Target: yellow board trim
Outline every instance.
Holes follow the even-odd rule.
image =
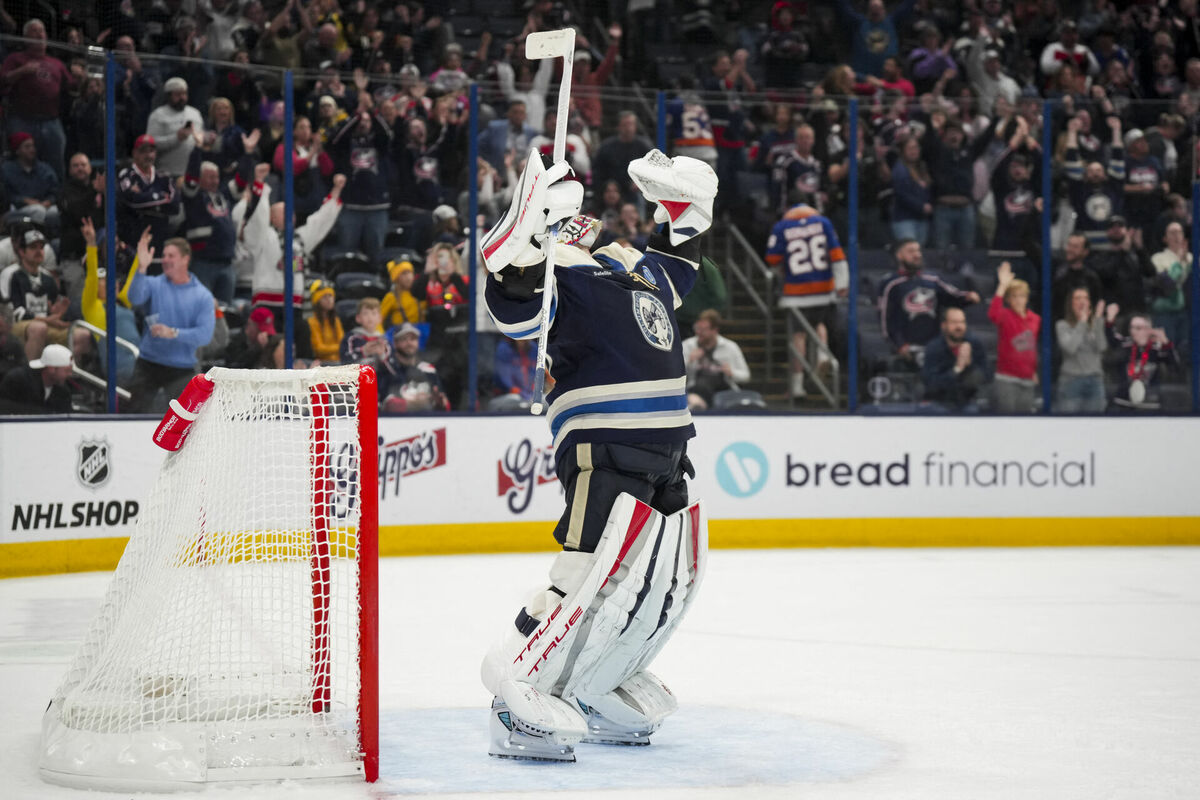
[[[1108,517],[1100,518],[904,518],[734,520],[709,520],[710,545],[714,548],[897,547],[1148,546],[1200,545],[1200,517]],[[380,527],[380,556],[402,556],[554,551],[559,548],[552,538],[553,522],[515,522],[507,523]],[[128,540],[122,538],[0,544],[0,578],[114,569]]]

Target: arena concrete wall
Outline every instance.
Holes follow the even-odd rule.
[[[1195,470],[1200,452],[1200,418],[880,418],[763,415],[700,418],[689,452],[698,472],[691,491],[705,501],[713,547],[1163,545],[1200,544],[1200,491]],[[383,555],[474,553],[549,550],[555,547],[550,531],[563,506],[562,490],[554,474],[550,434],[543,419],[520,416],[416,416],[380,419],[380,548]],[[150,440],[155,420],[98,417],[0,421],[0,576],[111,569],[116,564],[165,456]],[[220,454],[212,454],[214,468],[221,468]]]

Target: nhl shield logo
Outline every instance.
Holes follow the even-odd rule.
[[[89,488],[98,488],[106,483],[111,476],[111,469],[109,457],[109,446],[106,440],[85,440],[80,442],[77,448],[77,467],[76,474],[78,479],[83,486]]]
[[[656,296],[647,292],[635,291],[633,295],[633,310],[643,335],[647,342],[658,349],[670,352],[674,339],[674,333],[668,313],[662,301]]]

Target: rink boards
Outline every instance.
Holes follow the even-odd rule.
[[[1194,478],[1195,453],[1200,452],[1200,419],[880,418],[765,416],[700,417],[689,452],[698,473],[691,492],[705,502],[714,547],[1126,545],[1200,544],[1200,496]],[[379,474],[380,551],[384,555],[497,552],[553,549],[550,529],[564,507],[545,420],[521,416],[417,416],[380,419]],[[101,418],[0,421],[0,576],[108,569],[116,564],[165,456],[149,441],[156,421]]]

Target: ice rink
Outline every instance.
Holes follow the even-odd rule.
[[[645,749],[580,745],[577,764],[530,764],[487,757],[487,696],[478,679],[479,659],[499,628],[510,621],[529,589],[543,582],[550,554],[391,559],[382,562],[381,779],[377,784],[277,785],[206,790],[205,795],[254,799],[415,797],[625,798],[762,797],[844,798],[1157,800],[1200,797],[1200,548],[713,551],[703,593],[653,669],[675,692],[682,706]],[[36,770],[40,717],[106,587],[107,573],[0,580],[0,797],[13,799],[98,797],[41,783]]]

